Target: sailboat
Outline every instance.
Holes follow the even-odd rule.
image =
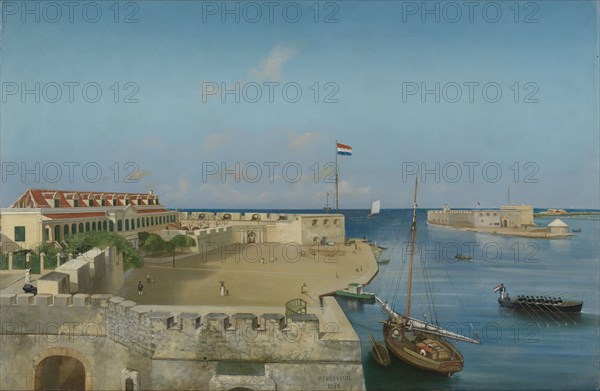
[[[449,342],[446,338],[478,344],[480,341],[455,333],[446,330],[436,325],[410,317],[414,244],[417,225],[416,220],[417,205],[416,201],[417,193],[417,181],[415,185],[410,242],[410,255],[406,311],[405,316],[393,310],[389,304],[378,297],[375,298],[389,318],[384,322],[384,340],[390,352],[408,364],[421,369],[447,375],[451,377],[453,373],[462,371],[464,363],[463,356],[454,345]]]
[[[368,217],[371,217],[380,213],[380,200],[375,200],[377,201],[372,201],[370,212],[369,211]]]

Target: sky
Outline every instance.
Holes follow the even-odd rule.
[[[510,202],[544,208],[600,208],[599,44],[598,39],[599,2],[595,1],[449,2],[436,1],[212,2],[208,1],[40,2],[3,1],[0,52],[1,105],[0,112],[1,206],[7,207],[28,188],[126,192],[154,191],[169,208],[323,208],[327,192],[332,206],[335,199],[335,141],[352,146],[353,156],[339,156],[339,208],[367,208],[373,199],[381,199],[382,209],[410,207],[416,174],[419,181],[419,205],[423,207],[495,207]]]

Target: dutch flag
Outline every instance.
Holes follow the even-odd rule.
[[[339,143],[337,143],[337,154],[340,155],[344,155],[348,156],[352,155],[352,147]]]

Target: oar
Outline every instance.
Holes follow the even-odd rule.
[[[545,321],[543,317],[542,317],[538,314],[536,312],[526,301],[523,301],[522,304],[526,305],[533,313],[535,315],[541,319],[545,323],[548,328],[549,326],[549,325],[547,321]]]

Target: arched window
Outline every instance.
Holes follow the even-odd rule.
[[[131,229],[134,230],[135,230],[136,226],[135,223],[135,219],[132,218],[131,221]]]
[[[60,227],[61,226],[57,225],[54,230],[54,240],[58,242],[60,241],[60,236],[61,230],[60,232]]]
[[[88,232],[90,231],[90,224],[91,223],[87,222],[85,224],[85,231]]]
[[[312,222],[312,226],[316,226],[318,221],[316,220],[318,219],[313,219]]]
[[[76,228],[77,226],[74,222],[71,226],[71,234],[75,234],[77,230]]]
[[[114,232],[114,223],[111,219],[109,222],[109,230],[110,232]]]
[[[83,223],[79,223],[79,227],[78,232],[84,232],[84,227]]]
[[[67,223],[65,226],[64,224],[63,230],[64,238],[66,239],[69,235],[69,226]]]
[[[146,217],[146,226],[150,226],[150,221],[149,217]]]
[[[107,221],[103,221],[102,226],[103,226],[102,230],[103,228],[103,231],[107,231]]]
[[[138,228],[139,230],[140,226],[140,218],[139,217],[135,220],[137,220],[137,224],[136,225]]]
[[[119,232],[123,230],[123,227],[122,220],[119,219],[117,222],[117,231]]]
[[[125,219],[125,231],[129,231],[130,229],[130,224],[128,219]]]
[[[96,231],[96,222],[94,221],[91,226],[92,231]]]

